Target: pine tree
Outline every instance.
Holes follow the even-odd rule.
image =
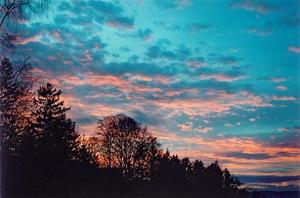
[[[34,99],[34,103],[35,109],[32,113],[34,120],[32,126],[33,131],[37,136],[40,141],[38,147],[37,151],[39,156],[43,157],[47,156],[47,161],[54,162],[60,162],[66,160],[71,160],[75,158],[75,152],[78,142],[77,140],[79,136],[75,129],[75,123],[70,120],[66,118],[66,113],[71,107],[64,107],[64,102],[60,100],[61,90],[56,90],[49,82],[45,86],[41,86],[38,90],[38,96]]]

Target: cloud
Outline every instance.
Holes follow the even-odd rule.
[[[291,46],[287,49],[291,52],[296,53],[300,53],[300,47]]]
[[[65,85],[80,86],[87,85],[95,87],[113,87],[117,88],[124,93],[128,93],[153,92],[158,92],[162,91],[158,87],[146,86],[140,84],[136,84],[132,83],[129,81],[120,77],[115,76],[111,75],[106,75],[89,72],[87,73],[83,73],[78,76],[74,75],[65,74],[58,77],[58,78],[61,82],[67,84]]]
[[[153,115],[153,111],[152,113],[150,112],[146,112],[146,113],[139,110],[134,110],[130,112],[129,111],[129,116],[130,115],[138,121],[145,125],[149,125],[153,126],[157,125],[162,124],[162,120],[158,118],[158,116],[157,115]]]
[[[207,31],[212,29],[213,27],[214,26],[204,23],[200,23],[196,22],[192,23],[187,23],[183,25],[175,24],[169,24],[162,21],[156,21],[155,24],[160,26],[166,29],[167,30],[174,32],[194,33],[197,33]]]
[[[276,89],[281,91],[285,91],[289,89],[287,87],[282,85],[278,85],[277,87],[276,85]]]
[[[274,144],[251,138],[228,137],[210,138],[204,138],[198,135],[189,135],[185,134],[179,135],[170,132],[156,131],[155,133],[158,137],[158,139],[166,143],[171,151],[176,153],[181,157],[188,157],[192,159],[200,159],[205,161],[208,163],[218,159],[222,166],[228,168],[236,174],[259,175],[282,175],[282,167],[294,167],[290,164],[296,162],[300,155],[299,149],[290,145]],[[284,173],[286,175],[293,175],[297,174],[297,166],[295,163],[294,168]],[[188,147],[180,148],[171,145],[183,144],[188,145]],[[288,155],[281,155],[282,151],[290,154]],[[267,170],[274,170],[270,172],[264,172]]]
[[[179,124],[178,126],[182,132],[191,132],[193,129],[193,123],[191,122],[186,122],[182,124]]]
[[[172,9],[183,8],[191,5],[191,0],[166,0],[162,1],[158,0],[154,0],[154,4],[159,8],[164,9]]]
[[[110,27],[117,28],[132,28],[134,24],[134,18],[127,16],[123,8],[119,4],[100,0],[99,1],[93,0],[88,1],[77,1],[72,3],[62,2],[58,6],[59,10],[63,11],[67,10],[72,12],[72,17],[65,22],[72,25],[80,23],[82,25],[88,25],[105,24]]]
[[[298,99],[292,96],[279,96],[273,95],[271,98],[271,100],[276,101],[294,101]]]
[[[222,55],[214,53],[213,53],[209,55],[210,60],[214,62],[215,63],[226,65],[229,65],[234,66],[238,64],[241,60],[241,59],[231,55]]]
[[[249,118],[250,123],[251,122],[255,122],[256,120],[256,118]]]
[[[143,40],[148,40],[150,39],[152,34],[153,34],[153,31],[149,28],[145,29],[140,29],[136,32],[135,36],[140,39]]]
[[[21,45],[25,45],[31,42],[39,42],[42,37],[42,36],[41,34],[37,34],[35,35],[30,37],[24,38],[19,38],[18,40],[18,44]]]
[[[185,60],[191,55],[191,51],[187,48],[184,46],[178,46],[178,48],[174,50],[170,50],[163,46],[155,45],[151,45],[147,50],[145,54],[148,57],[152,59],[157,59],[157,58],[173,60]]]
[[[286,81],[286,79],[284,78],[274,77],[269,79],[271,80],[271,81],[275,83],[278,83]]]
[[[246,77],[242,76],[231,76],[224,74],[202,74],[204,75],[200,75],[200,79],[203,80],[210,80],[210,79],[218,81],[231,82],[243,79],[244,78]]]
[[[258,160],[263,159],[268,159],[273,157],[268,154],[264,153],[253,153],[237,152],[228,152],[224,154],[224,156],[229,157],[239,158],[244,159],[254,159]]]
[[[182,124],[179,124],[178,126],[180,130],[180,131],[185,132],[191,132],[193,131],[203,133],[207,133],[213,130],[213,127],[203,127],[200,125],[197,127],[193,127],[193,122],[186,122]]]
[[[195,128],[195,131],[202,133],[207,133],[213,130],[213,127],[203,127],[199,126],[201,127]]]
[[[271,107],[272,105],[264,101],[263,99],[248,92],[242,92],[235,94],[230,94],[223,91],[217,92],[214,91],[210,93],[206,93],[211,97],[205,98],[206,97],[198,98],[190,98],[182,99],[178,98],[170,100],[166,99],[160,99],[152,101],[153,104],[161,109],[170,110],[177,114],[184,114],[190,116],[200,116],[204,117],[210,114],[228,114],[232,108],[255,107]]]
[[[247,184],[245,186],[256,189],[262,189],[265,191],[274,191],[275,188],[278,191],[283,190],[284,192],[285,190],[285,195],[289,196],[287,192],[286,191],[296,191],[299,189],[300,185],[300,181],[299,176],[270,176],[252,175],[254,176],[246,175],[239,175],[239,179],[242,180],[240,181]],[[283,193],[278,192],[278,196]],[[294,193],[289,193],[292,194]]]
[[[190,67],[194,68],[198,68],[204,66],[206,66],[207,65],[204,58],[202,57],[192,57],[194,58],[189,58],[191,59],[187,60],[187,65]]]
[[[128,29],[133,28],[133,26],[134,22],[132,18],[124,17],[117,17],[119,18],[115,18],[107,20],[106,24],[111,27],[116,28],[123,28]]]
[[[272,31],[271,30],[271,29],[266,27],[262,28],[258,28],[253,27],[249,28],[248,28],[247,32],[250,33],[255,34],[255,35],[264,37],[270,35]]]
[[[285,132],[289,131],[289,128],[278,128],[277,130],[280,132]]]
[[[283,25],[283,26],[291,28],[295,28],[299,27],[300,23],[300,14],[298,10],[297,2],[289,1],[291,2],[285,2],[285,6],[286,12],[283,16],[279,18],[277,22],[279,25]]]
[[[159,46],[151,46],[147,49],[146,56],[148,56],[150,58],[162,58],[175,59],[176,57],[176,55],[171,51]]]
[[[231,6],[233,8],[238,8],[253,12],[256,12],[262,14],[266,14],[270,12],[276,11],[278,8],[267,1],[249,0],[243,0],[239,1],[234,1]]]

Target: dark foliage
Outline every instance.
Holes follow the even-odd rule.
[[[224,198],[247,197],[248,193],[240,188],[241,184],[237,179],[233,177],[227,169],[221,169],[217,161],[205,167],[201,160],[191,161],[187,158],[180,159],[177,155],[171,155],[168,150],[164,152],[157,140],[146,127],[133,119],[123,114],[112,115],[99,120],[96,137],[88,137],[80,136],[75,128],[75,123],[65,115],[71,108],[65,106],[60,97],[62,92],[48,83],[37,90],[37,95],[31,103],[27,101],[30,91],[31,84],[23,87],[26,78],[17,78],[18,71],[7,59],[3,59],[1,66],[1,120],[0,124],[1,134],[1,197],[105,197],[213,197]],[[28,109],[32,110],[30,115]]]

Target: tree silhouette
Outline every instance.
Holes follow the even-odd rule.
[[[76,150],[78,134],[75,130],[75,123],[70,120],[66,118],[66,113],[71,107],[64,107],[64,102],[60,100],[61,90],[56,90],[49,82],[45,86],[41,86],[38,90],[38,96],[34,99],[34,103],[35,109],[32,113],[33,120],[31,124],[33,132],[37,135],[40,140],[40,144],[38,150],[40,156],[47,155],[47,160],[52,161],[59,161],[72,159],[74,155],[74,151]]]
[[[31,14],[35,14],[40,12],[45,9],[48,5],[48,0],[2,0],[0,3],[0,30],[2,29],[4,24],[7,19],[18,20],[28,17]]]
[[[18,137],[24,128],[27,120],[30,106],[31,94],[30,90],[32,85],[32,81],[30,69],[30,65],[25,64],[20,66],[16,66],[11,63],[8,58],[4,58],[1,62],[0,69],[0,121],[1,141],[2,145],[1,150],[6,149],[16,154],[17,148]]]
[[[98,121],[98,127],[97,125],[96,135],[99,137],[101,153],[104,159],[104,165],[109,168],[114,167],[121,168],[123,171],[123,175],[127,177],[139,177],[141,178],[149,176],[149,172],[152,161],[158,151],[160,146],[156,140],[151,134],[146,127],[144,127],[139,123],[132,118],[127,116],[124,114],[119,114],[115,115],[109,116],[103,118]]]
[[[42,86],[37,90],[37,95],[33,100],[33,105],[29,106],[32,110],[30,119],[25,125],[21,122],[20,127],[11,127],[20,125],[13,119],[9,120],[6,114],[13,111],[2,111],[12,106],[3,104],[12,104],[16,106],[16,112],[23,112],[22,103],[17,102],[25,93],[16,91],[20,82],[6,76],[13,76],[13,67],[6,58],[1,75],[6,77],[5,89],[1,89],[1,96],[4,102],[1,107],[1,127],[5,123],[10,131],[5,133],[9,137],[4,140],[12,140],[16,137],[17,141],[3,141],[7,146],[10,158],[5,163],[5,173],[1,175],[2,197],[95,197],[99,196],[106,197],[183,197],[191,198],[200,197],[240,198],[248,196],[247,192],[241,188],[241,182],[230,174],[228,169],[222,170],[217,160],[206,167],[201,160],[192,161],[188,158],[180,158],[176,155],[171,155],[168,149],[164,152],[157,140],[147,128],[132,118],[123,114],[119,114],[105,117],[99,120],[97,129],[96,136],[88,137],[79,134],[75,129],[75,122],[67,118],[66,113],[70,110],[60,98],[62,91],[56,89],[49,83]],[[18,93],[18,100],[11,100]],[[15,93],[11,95],[7,93]]]
[[[26,19],[31,15],[39,14],[48,7],[48,0],[0,0],[0,46],[2,50],[2,54],[10,52],[14,52],[16,47],[15,45],[19,36],[15,33],[10,31],[7,25],[9,21],[17,22],[23,19]]]

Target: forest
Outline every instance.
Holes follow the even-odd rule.
[[[83,197],[180,197],[229,198],[248,197],[249,193],[238,179],[231,174],[228,169],[221,168],[217,160],[206,167],[201,160],[192,160],[188,158],[179,158],[176,154],[172,154],[159,143],[159,141],[146,126],[125,114],[117,114],[100,117],[92,137],[83,135],[91,132],[82,131],[79,133],[76,128],[76,123],[66,115],[71,107],[65,105],[61,97],[63,92],[47,82],[39,84],[42,80],[33,76],[32,65],[29,60],[21,61],[11,58],[16,51],[15,42],[18,36],[4,27],[5,21],[20,17],[23,13],[25,6],[30,6],[33,1],[4,1],[0,11],[5,13],[0,23],[1,33],[0,94],[1,182],[1,197],[8,198],[28,197],[32,198],[45,197]],[[253,197],[260,195],[254,193]]]

